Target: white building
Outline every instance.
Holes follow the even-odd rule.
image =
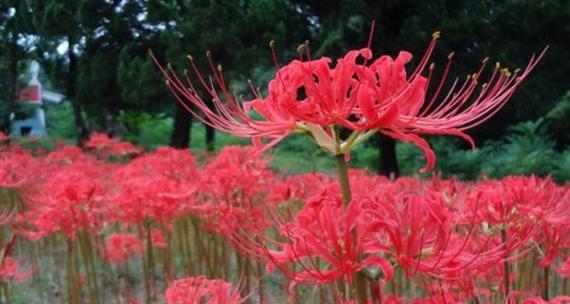
[[[35,105],[35,109],[33,115],[23,119],[15,120],[15,115],[13,112],[10,117],[11,123],[10,130],[11,136],[26,136],[41,137],[47,135],[45,113],[43,105],[48,104],[58,104],[62,102],[64,97],[63,95],[55,92],[44,90],[38,78],[40,67],[36,61],[32,61],[30,64],[29,71],[31,78],[26,87],[21,90],[19,94],[19,102],[28,104]]]

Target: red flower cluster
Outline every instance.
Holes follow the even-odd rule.
[[[144,250],[144,246],[140,240],[135,234],[131,233],[113,233],[107,236],[106,243],[106,259],[111,262],[122,264],[129,259],[137,256],[141,256]]]
[[[518,300],[535,297],[544,282],[527,274],[543,267],[553,270],[551,276],[567,277],[570,242],[570,188],[566,185],[557,185],[547,178],[529,177],[510,177],[473,183],[454,180],[401,178],[394,181],[357,170],[351,170],[352,200],[346,205],[342,202],[340,185],[329,175],[313,173],[286,176],[268,169],[268,158],[250,159],[256,150],[250,147],[227,147],[200,166],[190,152],[165,148],[138,155],[135,159],[108,160],[72,147],[62,147],[47,154],[36,156],[14,145],[0,153],[1,190],[19,194],[25,203],[3,226],[23,236],[52,244],[62,234],[70,249],[76,244],[93,249],[94,258],[126,265],[141,258],[144,265],[160,264],[165,267],[181,260],[195,270],[198,263],[208,263],[209,267],[251,267],[241,259],[261,263],[259,270],[277,268],[286,276],[289,293],[297,293],[299,285],[326,286],[333,296],[343,293],[338,286],[344,284],[350,286],[363,275],[384,293],[384,285],[405,281],[423,293],[391,293],[383,296],[390,303],[442,303],[460,303],[477,298],[483,302],[494,302],[498,295]],[[208,299],[218,303],[240,302],[242,298],[225,283],[200,277],[176,281],[167,292],[168,303],[184,303],[188,299]],[[164,268],[165,279],[181,275],[170,268]],[[6,277],[13,273],[13,263],[6,257]],[[87,286],[92,286],[93,270],[86,267]],[[240,254],[235,259],[230,250]],[[184,276],[196,274],[189,271]]]
[[[406,66],[412,59],[411,53],[402,50],[395,59],[384,54],[373,61],[372,49],[368,48],[350,51],[333,66],[329,57],[312,60],[307,46],[306,55],[277,70],[275,77],[269,83],[267,97],[262,97],[257,89],[252,87],[254,99],[240,104],[229,92],[220,67],[215,68],[212,60],[208,54],[213,79],[209,83],[200,73],[190,55],[189,60],[197,80],[213,101],[215,108],[211,109],[196,89],[187,73],[182,81],[169,65],[166,69],[160,68],[170,88],[181,104],[205,123],[232,135],[252,138],[255,145],[263,138],[273,139],[263,149],[269,148],[293,132],[307,133],[324,149],[334,154],[345,154],[370,136],[371,132],[379,132],[399,140],[412,142],[423,150],[427,160],[426,171],[435,166],[435,155],[426,141],[418,134],[442,134],[460,136],[474,146],[472,139],[462,131],[480,124],[495,114],[509,99],[534,68],[544,53],[532,57],[526,68],[512,72],[507,69],[500,69],[498,62],[487,81],[481,81],[489,59],[484,60],[482,66],[462,83],[455,81],[448,93],[442,94],[454,54],[450,55],[441,80],[434,87],[433,96],[426,96],[433,77],[434,65],[428,64],[440,33],[435,33],[425,53],[412,73],[407,73]],[[332,128],[344,127],[354,132],[342,142]],[[204,114],[204,119],[194,111],[193,106]],[[220,94],[214,87],[213,81],[217,84]],[[153,57],[159,67],[158,61]]]
[[[168,288],[165,296],[167,304],[193,304],[197,303],[212,304],[236,304],[243,303],[245,300],[241,298],[238,292],[232,291],[231,285],[224,281],[216,279],[210,280],[203,276],[197,276],[174,281]]]

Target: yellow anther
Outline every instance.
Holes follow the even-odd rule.
[[[272,40],[269,42],[269,47],[272,48],[274,48],[275,44],[275,42],[276,41]]]
[[[448,55],[447,59],[448,57],[448,60],[450,60],[454,57],[455,53],[456,52],[452,52]]]
[[[222,66],[221,64],[218,64],[217,69],[220,73],[221,72],[223,71]]]
[[[482,61],[482,63],[487,63],[490,59],[490,57],[485,57]]]
[[[433,33],[432,36],[433,39],[436,39],[440,38],[441,34],[441,32],[439,31],[437,31]]]
[[[211,52],[209,50],[206,52],[206,55],[209,59],[211,56]]]
[[[435,66],[435,62],[432,62],[429,67],[430,70],[434,70]]]
[[[189,54],[188,53],[187,58],[189,61],[193,61],[193,56]]]

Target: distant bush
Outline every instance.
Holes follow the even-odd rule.
[[[560,182],[570,180],[570,150],[559,152],[555,150],[555,142],[548,133],[550,124],[543,118],[535,121],[522,122],[509,128],[509,133],[499,140],[486,142],[475,150],[466,150],[460,146],[459,141],[447,138],[438,138],[430,141],[438,157],[435,172],[439,172],[445,177],[454,176],[463,180],[475,180],[483,177],[500,178],[509,175],[531,175],[546,176],[551,175],[555,180]],[[418,169],[423,166],[422,152],[411,144],[399,143],[397,147],[398,158],[401,169],[402,175],[416,175]],[[426,177],[434,172],[427,172]]]

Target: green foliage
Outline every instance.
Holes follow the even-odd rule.
[[[559,181],[570,181],[570,149],[568,149],[563,152],[555,159],[556,163],[556,168],[553,170],[552,175],[553,179]]]
[[[568,91],[554,107],[547,113],[545,117],[548,123],[549,130],[556,140],[557,142],[557,146],[560,147],[567,146],[570,142],[570,91]]]
[[[283,172],[288,173],[313,172],[331,172],[335,167],[334,159],[328,155],[306,136],[302,135],[298,135],[296,136],[290,136],[280,143],[274,150],[271,166]]]
[[[449,138],[433,138],[430,142],[437,156],[437,164],[433,172],[429,172],[423,175],[428,176],[435,172],[440,172],[445,177],[454,176],[463,180],[475,180],[484,177],[499,178],[509,175],[533,175],[546,176],[551,175],[557,181],[567,181],[570,176],[570,149],[559,153],[554,150],[554,141],[547,135],[548,126],[543,118],[536,121],[529,121],[517,124],[509,128],[509,132],[502,138],[496,141],[489,141],[474,150],[466,150],[462,148],[458,140]],[[420,149],[411,144],[399,143],[396,148],[403,175],[415,175],[426,162]]]
[[[73,123],[73,116],[70,101],[65,101],[58,105],[51,106],[46,109],[46,121],[48,133],[49,137],[58,140],[62,140],[70,142],[74,139],[75,135],[75,127]]]
[[[122,139],[147,148],[155,148],[159,146],[168,144],[168,140],[172,125],[172,119],[164,115],[150,115],[152,114],[136,111],[121,111],[119,114],[118,121],[120,125],[124,126],[125,130]]]

